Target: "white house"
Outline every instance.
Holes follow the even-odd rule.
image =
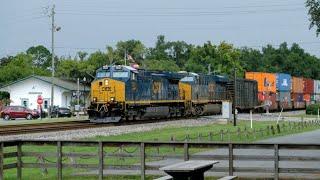
[[[10,105],[21,105],[27,107],[31,109],[38,109],[37,99],[40,94],[43,99],[42,109],[47,110],[50,105],[51,101],[51,77],[30,75],[32,76],[21,79],[6,85],[0,88],[0,91],[5,91],[10,93],[10,98],[11,102]],[[77,100],[76,94],[78,87],[76,82],[57,78],[54,78],[54,106],[65,107],[70,107],[71,101]],[[80,99],[88,104],[89,103],[88,94],[89,96],[90,87],[84,85],[80,83],[80,90],[81,94]]]

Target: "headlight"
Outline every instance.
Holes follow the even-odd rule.
[[[97,98],[95,96],[93,99],[93,102],[96,102],[97,100]]]
[[[116,99],[113,97],[111,97],[110,100],[113,101]]]
[[[109,82],[107,81],[109,80],[105,80],[105,85],[107,86]]]

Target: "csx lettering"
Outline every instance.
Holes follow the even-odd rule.
[[[111,87],[104,87],[103,86],[102,91],[111,91]]]

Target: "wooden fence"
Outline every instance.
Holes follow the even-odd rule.
[[[252,173],[254,172],[269,173],[273,174],[274,179],[278,179],[281,173],[298,173],[315,174],[320,172],[320,166],[292,168],[292,167],[279,166],[279,162],[283,161],[290,162],[311,162],[320,164],[320,157],[316,155],[314,156],[306,156],[288,153],[289,154],[278,154],[282,150],[305,150],[320,151],[320,144],[292,144],[248,143],[199,142],[133,142],[111,141],[52,141],[30,140],[28,141],[8,141],[0,142],[0,179],[2,180],[7,170],[12,169],[16,169],[16,179],[23,179],[23,172],[29,168],[34,168],[43,169],[43,173],[49,168],[56,169],[56,173],[57,179],[63,179],[63,168],[69,168],[95,170],[97,177],[102,180],[105,175],[104,170],[134,170],[139,172],[141,179],[145,179],[147,170],[158,170],[160,166],[152,166],[145,162],[148,162],[161,159],[181,158],[181,160],[198,159],[209,159],[228,162],[228,167],[219,167],[211,169],[210,172],[225,172],[232,176],[234,173],[243,172]],[[238,167],[234,165],[235,161],[267,161],[272,163],[274,167]],[[273,152],[270,154],[257,155],[253,154],[242,155],[236,153],[236,149],[244,149],[249,151],[253,149],[258,150],[266,150]],[[128,158],[134,158],[133,162],[128,164],[114,165],[106,161],[114,158],[124,160]],[[220,148],[225,149],[227,153],[225,155],[196,153]],[[89,151],[78,152],[70,151],[70,147],[96,148],[97,152]],[[84,159],[82,164],[71,160],[76,158],[96,158],[97,161],[90,163]],[[55,150],[52,152],[45,151],[37,152],[35,151],[50,146]],[[37,159],[36,162],[30,162],[22,159],[27,157]],[[176,148],[176,152],[173,154],[168,153],[168,149]],[[114,148],[107,151],[106,148]],[[162,151],[161,148],[169,148]],[[28,149],[24,147],[33,147]],[[7,159],[11,159],[10,163]]]

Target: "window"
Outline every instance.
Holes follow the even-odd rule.
[[[44,99],[44,109],[48,109],[49,105],[49,99]]]
[[[193,82],[194,80],[194,78],[192,77],[185,77],[181,79],[181,82]]]
[[[111,77],[110,76],[110,72],[106,72],[102,71],[101,72],[97,72],[97,76],[96,74],[97,78]]]
[[[22,99],[21,100],[21,105],[25,107],[28,107],[29,103],[29,100],[24,98]]]
[[[117,72],[113,72],[113,77],[118,78],[125,78],[129,77],[129,73],[127,72],[123,72],[115,71]]]

